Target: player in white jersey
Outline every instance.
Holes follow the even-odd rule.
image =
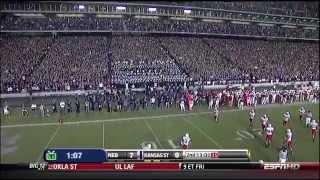
[[[265,115],[261,117],[261,121],[262,131],[265,132],[267,125],[269,119],[268,118],[266,114],[263,114]]]
[[[306,127],[310,127],[310,125],[312,117],[312,113],[309,109],[306,115],[305,124]]]
[[[186,111],[185,108],[185,101],[186,100],[182,99],[180,101],[180,110],[184,112]]]
[[[64,112],[65,110],[65,105],[66,105],[64,101],[62,101],[61,100],[60,105],[61,112]]]
[[[302,106],[299,110],[299,116],[300,120],[303,120],[303,118],[305,115],[305,108]]]
[[[188,133],[187,133],[182,137],[181,142],[181,148],[184,149],[188,149],[190,147],[191,143],[191,139]]]
[[[211,110],[213,108],[214,100],[212,97],[209,97],[209,102],[208,109]]]
[[[219,112],[219,111],[218,107],[215,107],[214,110],[213,114],[214,112],[214,119],[217,123],[218,122]]]
[[[270,146],[270,145],[272,141],[272,137],[274,129],[271,124],[268,124],[268,127],[266,129],[266,146]]]
[[[218,107],[219,109],[219,105],[221,96],[217,97],[216,98],[215,103],[215,107]]]
[[[287,147],[292,151],[292,137],[293,135],[291,129],[287,129],[286,135],[285,139]]]
[[[314,143],[315,140],[317,131],[319,127],[318,122],[317,124],[316,120],[312,120],[311,125],[310,123],[311,130],[313,141]]]
[[[249,127],[252,128],[253,127],[253,123],[255,116],[255,112],[253,108],[249,113]]]
[[[8,116],[9,114],[9,110],[8,105],[5,105],[3,109],[3,112],[5,116]]]
[[[239,104],[239,109],[242,110],[244,109],[244,103],[243,99],[240,99]]]
[[[282,149],[279,153],[279,162],[282,163],[286,163],[288,159],[288,152],[286,148],[282,148]]]
[[[39,108],[40,110],[41,117],[44,117],[45,115],[44,105],[42,103]]]
[[[283,114],[283,119],[284,117],[283,122],[283,126],[286,127],[287,127],[288,123],[290,119],[290,117],[291,117],[289,112],[287,112]]]

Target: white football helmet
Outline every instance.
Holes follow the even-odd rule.
[[[272,127],[272,125],[270,124],[268,124],[268,127]]]
[[[316,120],[312,120],[312,123],[316,123]]]
[[[291,131],[291,129],[287,129],[287,132],[290,133]]]

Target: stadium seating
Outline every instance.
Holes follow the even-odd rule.
[[[83,15],[83,17],[61,17],[53,16],[34,18],[27,18],[9,15],[6,15],[1,23],[0,29],[3,30],[74,30],[93,30],[116,31],[131,31],[154,32],[177,32],[200,33],[228,34],[237,35],[263,36],[270,37],[304,38],[319,39],[319,34],[317,30],[305,29],[299,27],[297,28],[287,28],[276,25],[272,27],[268,26],[262,26],[254,24],[236,24],[224,22],[219,23],[211,22],[204,22],[200,20],[192,20],[188,21],[174,20],[165,18],[153,19],[141,19],[132,17],[116,18],[101,18],[91,15]]]
[[[227,39],[192,37],[170,36],[143,36],[111,35],[98,35],[94,36],[59,36],[55,38],[43,37],[5,37],[1,39],[1,92],[21,92],[22,89],[33,88],[40,91],[50,90],[95,89],[100,87],[101,83],[105,85],[110,75],[112,75],[112,81],[116,84],[152,82],[181,82],[190,80],[215,81],[216,83],[249,80],[254,77],[257,82],[284,81],[300,81],[319,80],[319,44],[307,42],[273,41],[246,39]],[[111,74],[107,65],[109,51],[112,51],[111,62]]]

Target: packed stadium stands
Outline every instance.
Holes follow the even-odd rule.
[[[244,79],[249,79],[251,74],[258,82],[283,81],[319,80],[319,43],[289,42],[257,40],[229,39],[171,36],[163,37],[141,36],[101,36],[58,36],[57,38],[41,37],[34,38],[18,37],[1,38],[1,59],[7,61],[2,61],[1,72],[2,91],[20,92],[22,88],[31,86],[43,90],[97,89],[101,83],[105,85],[107,73],[108,52],[112,51],[112,81],[117,84],[149,82],[181,82],[187,80],[187,75],[194,80],[229,81],[240,81]]]
[[[159,16],[147,14],[149,18],[142,18],[135,15],[126,13],[116,16],[106,16],[106,14],[83,13],[71,14],[65,13],[32,13],[28,15],[28,10],[35,10],[37,6],[31,5],[18,6],[14,4],[6,6],[7,10],[11,8],[25,8],[26,14],[12,13],[1,13],[0,30],[4,32],[0,39],[1,77],[1,93],[19,92],[23,90],[52,91],[103,88],[109,83],[122,85],[136,83],[200,81],[213,81],[217,84],[234,83],[240,83],[244,81],[258,82],[283,81],[300,81],[319,80],[319,28],[311,18],[295,27],[285,27],[274,20],[264,25],[252,21],[245,23],[233,19],[217,21],[206,21],[201,17],[189,17],[183,20],[168,16]],[[180,2],[172,5],[188,5],[218,9],[240,10],[289,15],[318,17],[318,8],[313,6],[318,2],[305,3],[301,2],[294,3],[284,2],[279,3],[267,2],[204,2],[184,4]],[[170,6],[170,2],[161,2]],[[279,20],[287,21],[284,17]]]
[[[90,15],[84,15],[81,17],[62,17],[52,16],[46,17],[46,16],[34,18],[18,17],[19,16],[6,15],[1,23],[1,30],[58,30],[62,31],[73,30],[93,30],[116,31],[123,31],[160,32],[166,32],[209,33],[222,34],[243,35],[258,36],[279,37],[302,38],[318,39],[319,35],[318,31],[311,29],[305,29],[300,27],[294,28],[286,28],[278,25],[268,26],[263,26],[256,24],[237,24],[229,22],[206,22],[199,20],[174,20],[166,18],[152,19],[142,19],[133,17],[115,18],[101,18]]]

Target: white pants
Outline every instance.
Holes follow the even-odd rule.
[[[180,104],[180,107],[181,111],[185,111],[185,105],[184,104]]]
[[[305,122],[307,127],[308,126],[309,126],[311,122],[311,118],[309,117],[307,117]]]
[[[213,105],[213,101],[210,101],[209,104],[208,109],[212,109]]]
[[[4,109],[4,115],[8,115],[9,113],[10,112],[6,109]]]
[[[239,107],[242,111],[244,107],[244,102],[240,102],[240,103]]]

